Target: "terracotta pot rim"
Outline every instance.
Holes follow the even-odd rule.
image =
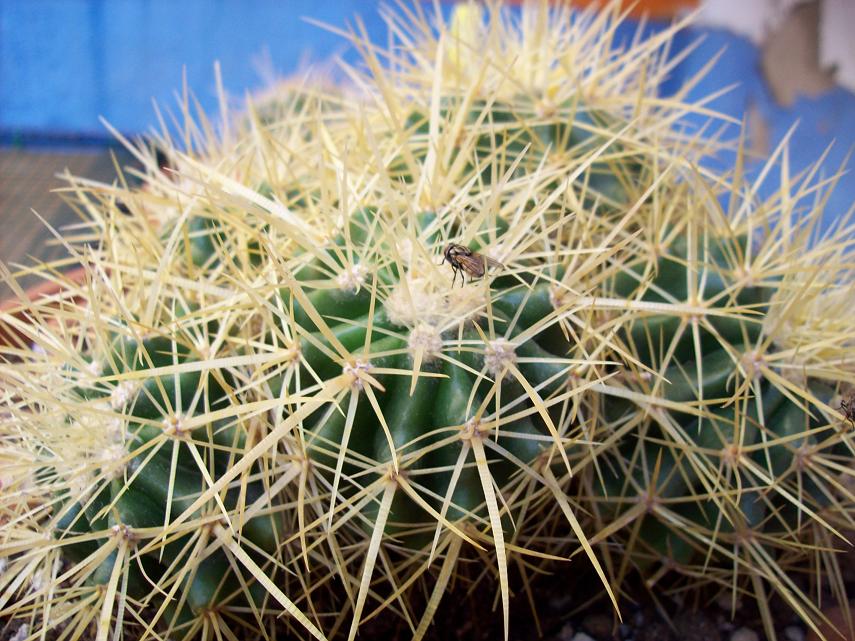
[[[30,301],[34,301],[46,297],[58,294],[65,286],[63,282],[45,281],[36,284],[26,289],[25,294]],[[76,267],[62,273],[65,280],[78,284],[85,280],[86,268],[82,264]],[[13,296],[0,301],[0,311],[5,311],[18,305],[22,302],[19,298]]]
[[[63,281],[44,281],[36,284],[26,289],[25,294],[28,300],[33,302],[59,294],[66,287],[68,283],[79,284],[85,281],[87,271],[85,266],[81,265],[62,273]],[[15,346],[25,341],[19,330],[0,320],[0,346]],[[0,301],[0,313],[9,313],[14,317],[20,320],[25,320],[26,309],[22,306],[23,301],[17,297],[13,296]]]

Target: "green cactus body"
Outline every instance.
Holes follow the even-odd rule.
[[[379,208],[358,208],[328,248],[308,248],[294,257],[291,285],[276,287],[267,305],[276,313],[278,329],[244,354],[281,349],[292,355],[269,381],[270,396],[285,400],[338,381],[338,394],[301,420],[301,445],[315,487],[328,487],[329,494],[315,510],[332,515],[358,504],[360,529],[371,533],[380,525],[391,546],[417,551],[434,545],[437,520],[465,530],[494,519],[483,479],[510,494],[528,469],[564,471],[566,464],[556,443],[580,427],[566,415],[568,395],[575,371],[565,360],[577,347],[559,322],[571,265],[529,263],[519,279],[499,270],[456,290],[434,283],[427,291],[449,305],[457,293],[469,311],[439,324],[416,324],[396,307],[403,283],[416,284],[404,262],[377,259],[393,252],[387,226],[402,223],[386,219]],[[617,326],[616,337],[633,358],[632,369],[614,352],[619,387],[665,403],[665,418],[646,421],[613,452],[635,467],[630,482],[611,471],[592,483],[599,519],[619,519],[639,501],[653,501],[640,522],[630,560],[637,572],[651,573],[662,560],[671,568],[691,568],[704,554],[703,546],[684,530],[688,526],[727,539],[754,527],[773,531],[795,526],[800,517],[791,497],[762,495],[753,489],[712,501],[696,498],[721,481],[722,470],[744,455],[753,462],[751,480],[794,475],[793,457],[800,447],[816,440],[792,438],[821,422],[821,409],[811,405],[809,415],[765,379],[755,376],[741,398],[732,399],[734,385],[753,371],[755,347],[763,337],[761,321],[776,293],[775,281],[749,286],[738,280],[733,258],[747,251],[747,235],[713,236],[690,252],[686,232],[674,233],[654,257],[630,262],[611,280],[607,294],[643,311]],[[195,312],[178,315],[171,327],[142,340],[111,334],[106,357],[112,376],[190,366],[190,370],[144,377],[121,400],[129,417],[126,450],[132,453],[122,481],[114,478],[84,512],[73,502],[55,527],[61,539],[99,531],[155,529],[177,516],[205,517],[195,500],[248,450],[248,432],[231,420],[213,421],[185,430],[182,423],[229,406],[240,384],[227,369],[205,370],[194,346]],[[220,550],[200,560],[195,572],[182,580],[183,602],[168,605],[165,620],[188,622],[215,607],[250,608],[264,596],[248,596]],[[220,493],[221,503],[208,502],[208,515],[265,500],[274,510],[241,523],[241,531],[258,562],[278,553],[288,526],[260,480]],[[186,533],[145,555],[128,579],[128,594],[144,594],[146,581],[166,576],[191,541]],[[451,230],[431,211],[405,221],[399,235],[417,240],[435,258]],[[488,256],[514,229],[498,217],[473,234],[469,247]],[[604,416],[618,424],[639,410],[634,402],[608,392],[595,398]],[[66,546],[68,558],[80,561],[110,539],[104,538]],[[115,399],[118,383],[78,389],[87,400]],[[89,579],[95,585],[109,580],[117,556],[113,551]],[[806,478],[801,485],[817,508],[829,503],[820,486]],[[497,516],[504,537],[514,536],[513,512]],[[472,439],[494,443],[479,464]],[[833,391],[815,382],[809,389],[825,403]],[[387,513],[381,509],[382,486],[394,485]],[[203,265],[220,250],[209,246]],[[256,462],[249,473],[263,472]]]
[[[54,636],[58,620],[73,641],[95,624],[99,641],[141,631],[144,638],[355,638],[364,620],[398,615],[420,641],[447,593],[499,603],[507,635],[513,594],[538,587],[532,576],[566,571],[561,561],[584,555],[615,608],[638,584],[657,591],[657,602],[725,588],[756,596],[767,631],[775,629],[767,598],[775,591],[802,615],[819,619],[815,595],[775,577],[827,567],[834,596],[846,593],[829,540],[855,524],[851,437],[839,408],[851,392],[852,228],[842,225],[820,238],[811,227],[821,217],[825,183],[795,182],[782,160],[785,187],[763,203],[741,167],[720,177],[703,162],[722,145],[672,126],[707,108],[661,99],[656,86],[668,72],[666,36],[616,52],[613,20],[575,20],[566,11],[532,3],[517,22],[492,13],[488,27],[475,5],[460,4],[448,29],[420,23],[393,30],[411,42],[379,64],[372,44],[360,95],[289,90],[282,103],[246,115],[206,147],[195,139],[218,127],[187,131],[188,151],[167,150],[175,175],[165,180],[154,157],[145,187],[122,190],[121,207],[89,183],[73,184],[93,231],[75,241],[88,270],[85,284],[24,308],[28,338],[41,350],[0,347],[0,375],[15,391],[0,399],[0,457],[13,462],[0,478],[0,562],[0,615],[32,624],[31,636]]]
[[[586,109],[577,101],[549,108],[532,104],[529,97],[522,95],[510,103],[476,100],[468,106],[457,141],[449,157],[452,167],[462,150],[471,159],[460,166],[461,173],[467,177],[480,168],[478,174],[485,185],[498,182],[515,161],[521,161],[516,171],[516,177],[534,171],[545,156],[560,157],[571,170],[578,166],[582,176],[571,186],[578,191],[587,207],[599,206],[610,212],[625,206],[637,191],[643,179],[642,165],[609,137],[617,134],[621,123],[613,117],[594,109]],[[406,123],[416,143],[415,157],[423,161],[430,131],[429,113],[414,110],[408,117]],[[447,129],[457,125],[462,106],[458,100],[450,98],[445,100],[439,111],[439,127]],[[392,170],[397,178],[412,183],[413,177],[402,158],[394,163]],[[553,182],[548,184],[547,190],[560,189],[560,184]],[[596,152],[600,157],[589,163],[586,158]]]
[[[603,514],[616,519],[639,499],[634,488],[643,488],[645,502],[650,486],[655,500],[663,500],[667,510],[685,520],[679,522],[649,515],[639,531],[639,549],[634,561],[638,568],[650,568],[658,558],[649,556],[651,550],[671,568],[689,568],[704,558],[704,546],[686,532],[689,522],[709,536],[727,536],[756,529],[769,534],[797,527],[796,500],[817,509],[828,504],[827,492],[806,478],[799,493],[792,489],[766,494],[750,489],[753,484],[765,485],[764,478],[787,479],[798,467],[798,448],[816,442],[812,437],[792,439],[796,435],[825,424],[821,409],[809,402],[806,409],[790,400],[760,372],[759,350],[763,337],[763,318],[776,294],[777,282],[746,286],[737,278],[735,266],[747,250],[747,235],[709,238],[706,249],[698,242],[694,259],[688,255],[686,234],[675,235],[660,256],[632,265],[614,280],[614,292],[631,300],[697,308],[697,301],[711,301],[703,311],[695,312],[699,331],[696,344],[690,314],[666,310],[641,316],[622,329],[623,338],[648,372],[629,387],[670,403],[685,404],[691,412],[668,411],[676,427],[664,428],[668,420],[645,423],[637,441],[648,450],[648,466],[635,466],[635,485],[612,479],[602,484],[595,481],[595,493],[607,498]],[[741,475],[745,490],[724,499],[697,499],[727,475]],[[604,398],[604,412],[614,421],[638,411],[632,402]],[[808,382],[808,391],[827,404],[833,393],[819,380]],[[650,452],[653,443],[669,442],[677,436],[679,445]],[[661,464],[658,481],[651,486],[653,462],[658,457]],[[628,440],[623,451],[629,457],[638,447]],[[747,379],[749,383],[736,398],[735,387]],[[830,448],[816,448],[814,454],[830,454]],[[771,507],[779,514],[773,521],[767,518]],[[774,350],[768,350],[762,359],[774,359]],[[715,311],[728,309],[728,316],[717,315]]]

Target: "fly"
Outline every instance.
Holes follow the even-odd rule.
[[[451,243],[445,247],[442,264],[448,261],[451,266],[454,273],[452,283],[452,287],[454,286],[458,273],[460,273],[462,282],[462,286],[465,285],[465,275],[470,275],[470,280],[483,277],[489,268],[503,268],[504,266],[497,261],[472,250],[465,246],[459,244]]]
[[[845,419],[855,428],[855,392],[852,392],[847,400],[841,400],[840,409],[843,414]]]

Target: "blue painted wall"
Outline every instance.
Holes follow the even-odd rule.
[[[339,27],[359,13],[372,37],[381,38],[385,32],[375,3],[356,0],[0,0],[0,133],[11,134],[51,134],[103,136],[105,132],[98,119],[101,115],[121,131],[140,132],[155,122],[151,99],[162,105],[174,105],[173,93],[182,87],[182,69],[186,69],[188,84],[208,110],[216,107],[213,65],[219,59],[227,90],[237,95],[264,85],[253,60],[267,55],[280,73],[294,72],[302,59],[323,60],[339,53],[352,61],[355,52],[340,37],[303,20],[304,15]]]
[[[701,45],[677,68],[671,81],[663,88],[665,92],[673,92],[685,81],[706,65],[711,58],[723,50],[723,55],[714,68],[690,93],[689,100],[697,100],[727,86],[736,85],[732,90],[708,105],[716,110],[740,120],[752,106],[767,127],[770,151],[775,149],[791,128],[796,125],[789,144],[790,175],[794,176],[814,163],[827,151],[818,180],[830,177],[843,168],[847,171],[829,197],[824,220],[825,226],[855,208],[855,180],[852,175],[855,163],[849,156],[855,147],[855,94],[838,87],[817,97],[799,96],[792,106],[781,106],[773,97],[761,71],[761,54],[758,48],[745,38],[721,30],[692,28],[685,31],[677,37],[675,50],[681,50],[702,36]],[[761,199],[770,196],[780,188],[780,174],[776,171],[771,173],[757,191]],[[748,165],[748,177],[756,176],[764,163],[764,159],[756,159]],[[725,154],[715,163],[720,170],[732,167],[734,156]],[[738,129],[734,126],[730,132],[735,136]]]

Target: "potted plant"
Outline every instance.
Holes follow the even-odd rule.
[[[524,598],[537,574],[586,567],[618,617],[625,600],[691,593],[756,599],[769,638],[776,634],[768,597],[776,593],[813,628],[822,619],[814,589],[844,596],[831,541],[853,522],[851,443],[844,412],[853,375],[851,225],[817,238],[814,229],[829,182],[786,176],[780,194],[761,202],[744,176],[742,147],[733,173],[706,170],[703,159],[728,143],[679,129],[681,118],[710,110],[657,95],[671,30],[621,51],[612,47],[619,9],[578,14],[540,3],[525,6],[518,18],[466,5],[434,30],[420,13],[389,14],[389,26],[402,45],[382,50],[353,36],[364,55],[365,70],[348,69],[353,87],[334,91],[293,90],[281,104],[216,124],[187,119],[182,145],[165,135],[155,142],[169,156],[170,178],[145,148],[134,149],[149,174],[145,189],[85,188],[92,233],[78,245],[86,277],[57,305],[33,300],[23,332],[39,349],[4,362],[4,449],[14,454],[4,496],[0,614],[32,625],[32,632],[109,638],[124,628],[143,638],[348,637],[400,620],[409,637],[423,639],[450,592],[490,612],[507,639],[512,601]]]

